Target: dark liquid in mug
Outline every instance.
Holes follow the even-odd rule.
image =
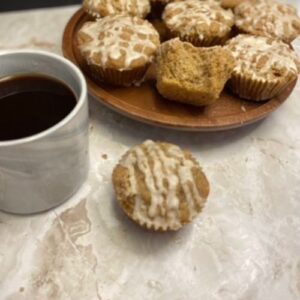
[[[55,125],[68,115],[75,106],[77,101],[75,96],[71,89],[62,82],[56,79],[41,75],[29,74],[27,75],[17,76],[0,79],[0,141],[4,141],[23,138],[39,133]]]

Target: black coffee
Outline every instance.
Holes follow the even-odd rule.
[[[0,141],[24,138],[43,131],[53,126],[69,114],[76,104],[76,97],[69,87],[59,80],[42,75],[28,74],[27,75],[8,77],[0,79]]]

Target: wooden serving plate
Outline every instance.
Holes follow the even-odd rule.
[[[250,124],[262,119],[276,109],[288,98],[295,86],[297,81],[292,82],[284,92],[278,96],[266,102],[260,103],[242,100],[226,91],[223,92],[219,100],[211,105],[204,107],[195,107],[187,105],[179,104],[169,101],[160,96],[155,87],[155,82],[147,81],[139,87],[132,87],[126,88],[114,87],[104,84],[98,85],[85,73],[90,94],[100,101],[116,111],[136,120],[155,125],[177,129],[191,131],[214,131],[235,128]],[[80,8],[71,18],[66,26],[63,37],[63,52],[64,56],[80,67],[82,64],[82,59],[77,49],[76,44],[75,34],[89,18]]]

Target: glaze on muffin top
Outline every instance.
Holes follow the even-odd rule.
[[[148,0],[91,0],[83,0],[83,6],[84,10],[93,16],[98,17],[104,17],[109,15],[113,15],[117,14],[126,13],[133,16],[137,16],[143,18],[150,12],[150,1]]]
[[[300,33],[300,19],[297,15],[297,10],[293,6],[269,0],[249,0],[251,1],[246,1],[237,6],[234,11],[236,16],[236,26],[241,30],[248,33],[270,37],[277,38],[289,43],[295,39]]]
[[[270,38],[259,36],[245,35],[241,34],[234,38],[229,40],[226,47],[229,49],[236,60],[236,66],[234,69],[234,73],[246,74],[251,76],[252,78],[259,79],[263,81],[270,80],[275,80],[288,75],[293,75],[297,76],[300,70],[300,61],[297,55],[288,45],[281,41]]]
[[[209,185],[197,162],[194,160],[189,152],[181,150],[178,146],[167,143],[154,142],[149,139],[142,144],[135,146],[126,153],[120,161],[113,173],[113,181],[117,194],[118,200],[128,216],[141,225],[153,230],[177,230],[190,221],[200,212],[203,207],[209,192]]]
[[[231,28],[234,23],[234,17],[232,11],[223,9],[219,4],[212,1],[186,0],[188,1],[184,1],[174,2],[167,5],[163,14],[163,19],[170,30],[174,30],[179,32],[183,35],[197,34],[203,39],[203,33],[219,33],[222,35],[230,32]]]
[[[129,70],[150,63],[153,59],[156,51],[160,43],[158,33],[150,23],[137,17],[132,17],[124,15],[106,16],[94,22],[89,22],[85,23],[78,33],[78,45],[80,50],[87,59],[88,63],[101,66],[103,68],[111,68],[119,70]]]

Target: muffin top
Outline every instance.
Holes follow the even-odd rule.
[[[148,0],[91,0],[83,0],[83,7],[86,12],[95,17],[104,17],[110,15],[125,13],[132,16],[137,16],[143,18],[145,18],[150,11],[150,1]]]
[[[161,231],[172,230],[176,230],[193,219],[199,213],[203,207],[209,192],[209,185],[205,176],[196,161],[189,152],[181,150],[178,146],[172,144],[156,142],[149,140],[142,144],[134,147],[125,154],[113,172],[113,182],[116,192],[118,201],[125,212],[129,217],[140,225],[147,228]]]
[[[109,68],[121,71],[141,67],[151,62],[159,45],[159,35],[152,25],[148,21],[135,17],[123,15],[115,15],[113,16],[108,16],[93,22],[89,22],[85,23],[78,33],[77,38],[79,49],[89,64],[101,66],[103,68]]]
[[[201,38],[211,35],[214,36],[223,36],[229,32],[234,23],[234,17],[232,11],[223,9],[218,3],[211,1],[188,0],[186,1],[182,1],[170,3],[165,8],[163,15],[163,19],[169,29],[173,31],[180,32],[182,36],[197,35]]]
[[[255,36],[242,34],[230,40],[229,40],[226,47],[231,51],[236,60],[236,66],[234,69],[234,73],[244,74],[253,78],[263,81],[272,81],[292,75],[297,76],[300,70],[300,60],[294,51],[286,44],[282,41],[260,36]]]
[[[295,39],[300,33],[300,20],[297,14],[297,10],[293,7],[286,4],[282,4],[269,0],[249,0],[251,1],[246,1],[237,6],[234,11],[236,16],[236,26],[242,31],[256,35],[259,35],[278,38],[289,43]]]

